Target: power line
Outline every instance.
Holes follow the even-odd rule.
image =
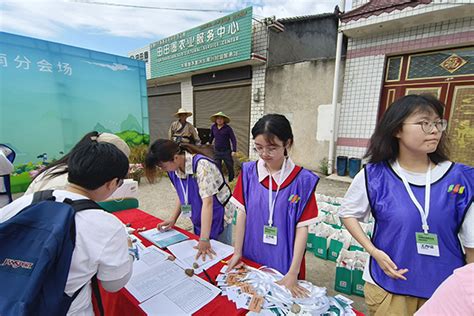
[[[163,10],[176,11],[199,12],[209,12],[228,13],[233,12],[235,11],[224,10],[202,9],[179,8],[163,7],[147,6],[137,5],[123,4],[107,2],[94,1],[84,0],[70,0],[71,2],[75,2],[89,4],[109,6],[124,7],[132,8],[147,9]]]

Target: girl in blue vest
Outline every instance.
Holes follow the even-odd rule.
[[[192,145],[183,143],[179,145],[171,140],[159,139],[150,146],[145,163],[146,175],[149,180],[153,181],[156,176],[157,167],[167,172],[170,179],[178,194],[175,208],[170,218],[159,224],[156,228],[165,230],[173,227],[180,215],[190,218],[193,224],[195,234],[200,236],[196,258],[201,256],[205,261],[207,256],[211,258],[216,253],[211,249],[210,239],[218,240],[231,245],[231,225],[227,225],[224,231],[224,206],[231,197],[230,189],[226,183],[222,174],[213,161]]]
[[[372,255],[364,273],[366,302],[372,315],[412,315],[433,293],[440,284],[456,269],[474,260],[474,214],[472,210],[474,168],[448,160],[445,129],[448,123],[443,119],[444,105],[432,96],[408,95],[394,102],[384,114],[371,138],[367,154],[369,162],[355,178],[347,192],[339,214],[350,233]],[[376,221],[372,241],[365,235],[358,221],[368,217],[370,212]]]
[[[318,213],[315,195],[315,191],[319,178],[311,172],[295,165],[289,157],[288,152],[293,143],[293,136],[290,124],[285,116],[277,114],[269,114],[262,117],[251,130],[255,144],[255,151],[259,154],[260,160],[243,164],[231,202],[237,209],[236,234],[234,255],[229,263],[228,270],[236,266],[242,257],[252,260],[258,263],[275,269],[286,276],[278,283],[289,288],[293,296],[300,297],[307,295],[306,290],[297,285],[298,277],[304,279],[305,270],[304,257],[309,225],[315,222]]]

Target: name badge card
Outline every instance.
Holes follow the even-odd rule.
[[[419,254],[431,256],[439,257],[439,252],[438,239],[436,234],[426,233],[417,232],[416,234],[417,250]]]
[[[267,244],[276,245],[277,245],[277,227],[274,227],[265,225],[264,227],[264,231],[263,242]]]
[[[181,212],[184,217],[189,218],[191,217],[191,212],[192,208],[190,204],[183,204],[185,205],[181,205]]]

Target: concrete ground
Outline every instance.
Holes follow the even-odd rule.
[[[139,201],[141,209],[159,218],[166,219],[174,207],[177,196],[176,192],[167,178],[162,178],[156,184],[151,184],[143,177],[139,187]],[[306,253],[305,257],[307,270],[306,275],[307,279],[318,286],[326,287],[329,295],[333,296],[339,293],[334,291],[335,273],[335,263],[327,260],[323,260],[316,257],[311,253]],[[343,197],[350,183],[324,179],[326,178],[322,176],[317,188],[317,193],[335,197]],[[368,312],[363,298],[361,297],[342,294],[354,301],[353,307],[365,314]],[[192,224],[189,219],[178,218],[177,226],[187,230],[192,231]]]
[[[174,206],[177,196],[176,192],[168,178],[163,178],[153,184],[149,184],[145,178],[142,178],[139,187],[139,208],[161,219],[167,219]],[[335,274],[335,263],[331,261],[319,259],[310,253],[306,253],[306,274],[307,280],[320,287],[326,287],[329,295],[333,296],[339,293],[334,290]],[[343,197],[350,184],[346,182],[327,180],[324,176],[320,176],[321,179],[318,184],[316,192],[320,194],[336,197]],[[353,307],[367,315],[367,309],[363,298],[361,297],[342,294],[354,301]],[[177,226],[192,232],[192,225],[191,221],[180,217],[177,222]],[[15,199],[23,194],[15,194]]]

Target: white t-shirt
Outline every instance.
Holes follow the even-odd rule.
[[[90,280],[97,272],[97,278],[102,281],[113,281],[121,279],[132,271],[132,261],[128,253],[127,234],[123,224],[114,216],[102,210],[94,209],[77,212],[75,217],[76,227],[76,243],[72,258],[71,265],[66,285],[65,291],[70,297],[88,282],[73,302],[69,310],[68,315],[80,316],[93,315],[93,309],[91,299],[91,289]],[[26,195],[14,201],[0,210],[0,224],[16,214],[25,207],[31,204],[33,195]],[[57,201],[63,201],[66,197],[72,200],[85,199],[82,195],[62,190],[58,190],[53,193]]]
[[[371,211],[367,194],[365,174],[363,168],[355,177],[351,185],[346,193],[343,201],[338,211],[338,215],[343,218],[356,218],[360,221],[367,221]],[[469,248],[474,248],[474,217],[473,206],[471,205],[465,217],[459,233],[459,237],[463,246]],[[448,171],[451,166],[452,162],[446,161],[435,166],[431,171],[431,182],[433,183],[439,180]],[[426,173],[415,173],[401,168],[402,173],[411,184],[424,186],[426,181]],[[367,263],[364,270],[363,279],[367,282],[375,284],[370,275],[369,268],[369,264]],[[392,165],[392,169],[398,174],[397,169]]]
[[[47,170],[43,172],[39,175],[31,182],[24,195],[33,194],[34,192],[46,190],[65,190],[68,184],[68,174],[67,172],[63,174],[52,177],[49,176],[51,173],[58,172],[65,170],[66,166],[64,165],[60,165]]]

